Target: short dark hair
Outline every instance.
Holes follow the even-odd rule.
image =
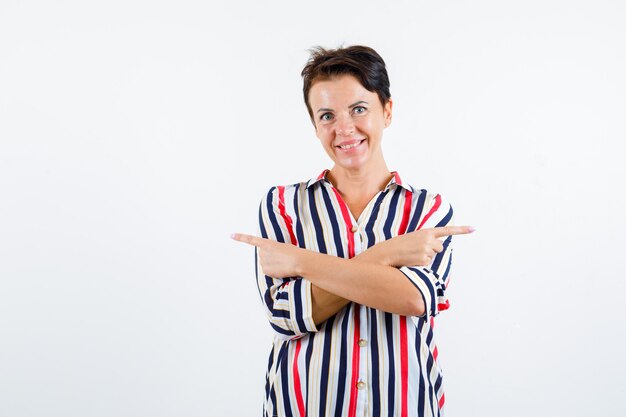
[[[309,101],[308,94],[314,82],[327,79],[346,74],[352,75],[369,91],[377,94],[382,105],[386,104],[391,97],[389,89],[390,84],[384,60],[375,50],[370,47],[359,45],[329,49],[318,46],[309,50],[310,56],[308,61],[302,71],[304,100],[311,119],[313,120],[313,113]]]

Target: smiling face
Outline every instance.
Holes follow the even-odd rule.
[[[392,105],[391,99],[383,107],[377,94],[364,88],[358,80],[352,75],[342,75],[325,80],[315,81],[309,92],[309,102],[312,110],[316,133],[327,153],[334,162],[336,166],[351,171],[360,171],[383,161],[381,142],[384,128],[390,124]]]

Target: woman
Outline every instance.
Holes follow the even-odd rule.
[[[452,208],[437,194],[414,188],[402,181],[399,174],[388,170],[381,147],[383,131],[392,121],[392,103],[385,63],[373,49],[361,45],[333,50],[315,49],[303,71],[305,103],[321,144],[334,163],[333,167],[308,181],[292,185],[272,187],[261,203],[259,217],[262,238],[239,234],[232,235],[234,239],[257,246],[257,285],[275,336],[267,372],[264,416],[439,416],[444,403],[441,372],[437,363],[437,349],[433,340],[433,317],[449,306],[445,293],[450,270],[451,235],[472,232],[472,227],[452,227]]]

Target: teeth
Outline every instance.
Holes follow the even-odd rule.
[[[358,146],[361,142],[360,140],[359,142],[353,143],[354,144],[340,146],[340,148],[345,150],[354,148],[354,147]]]

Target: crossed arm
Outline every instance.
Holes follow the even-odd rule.
[[[445,249],[440,238],[453,235],[471,233],[473,228],[466,226],[446,226],[414,231],[376,244],[352,259],[345,259],[300,248],[293,245],[244,234],[234,234],[232,239],[256,246],[264,274],[278,278],[301,276],[311,282],[313,321],[317,325],[329,318],[351,301],[385,311],[402,315],[423,316],[427,308],[419,291],[398,268],[404,265],[429,265],[434,257]]]

